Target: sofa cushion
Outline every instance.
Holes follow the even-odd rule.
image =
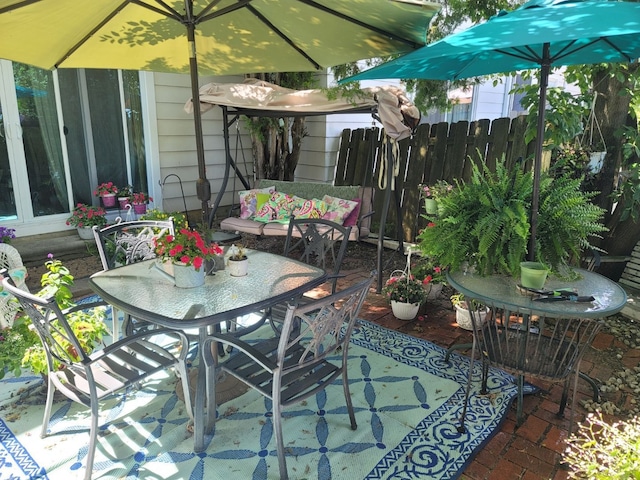
[[[293,214],[294,218],[309,219],[318,219],[323,217],[326,212],[328,208],[327,204],[321,200],[315,199],[305,200],[300,207],[294,209]]]
[[[345,226],[356,226],[358,222],[359,216],[361,209],[361,198],[355,198],[351,200],[357,203],[356,207],[345,217],[343,224]]]
[[[265,224],[248,219],[243,219],[236,217],[230,217],[223,219],[220,223],[220,229],[228,231],[237,231],[244,232],[256,235],[261,235]]]
[[[247,190],[238,192],[239,197],[240,209],[240,218],[245,219],[249,218],[255,214],[257,209],[257,195],[260,193],[272,193],[276,190],[274,186],[269,186],[271,187],[267,187],[256,189]]]
[[[328,209],[322,218],[328,220],[335,222],[343,226],[345,220],[350,213],[358,206],[358,202],[330,196],[326,195],[321,199],[328,205]]]

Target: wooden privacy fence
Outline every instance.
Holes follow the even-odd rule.
[[[416,234],[427,224],[421,215],[424,211],[418,185],[422,183],[430,185],[441,179],[453,183],[455,179],[469,180],[471,173],[471,162],[480,162],[484,157],[490,170],[494,171],[497,159],[505,156],[507,167],[512,168],[521,158],[525,163],[525,168],[532,168],[534,153],[534,141],[525,145],[526,116],[519,116],[514,119],[500,118],[492,121],[485,119],[472,122],[462,121],[451,124],[445,122],[431,125],[427,124],[419,125],[413,137],[400,141],[398,151],[399,171],[392,194],[385,229],[385,237],[414,243]],[[346,128],[342,133],[334,183],[338,185],[359,185],[375,187],[373,231],[378,232],[385,199],[385,191],[380,189],[378,179],[383,161],[383,130],[376,128],[351,130]],[[399,214],[402,222],[397,222]]]

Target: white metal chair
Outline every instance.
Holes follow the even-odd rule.
[[[6,269],[17,287],[29,292],[29,290],[26,284],[27,270],[23,264],[21,256],[17,249],[10,245],[5,243],[0,243],[0,269]],[[16,314],[19,309],[19,305],[13,296],[0,288],[0,327],[4,328],[12,325]]]
[[[94,235],[104,270],[109,270],[117,267],[150,259],[156,258],[154,240],[166,233],[173,235],[175,233],[173,219],[169,218],[168,220],[152,220],[124,221],[119,218],[117,223],[103,228],[93,227]],[[149,323],[133,319],[128,315],[124,315],[123,330],[125,335],[129,335],[141,328],[149,328]],[[119,338],[117,313],[114,307],[113,312],[113,337],[115,341]]]
[[[56,389],[71,400],[91,409],[90,438],[84,480],[91,480],[97,440],[100,400],[136,384],[151,375],[171,367],[175,368],[182,381],[186,409],[190,417],[193,418],[189,393],[187,369],[185,359],[188,352],[188,340],[183,333],[166,329],[157,329],[129,336],[93,353],[85,351],[70,327],[66,316],[77,310],[91,308],[90,304],[79,305],[63,312],[53,299],[43,299],[17,288],[6,273],[2,270],[2,287],[17,298],[36,329],[46,353],[48,368],[47,398],[41,432],[42,437],[47,435],[54,396]],[[159,335],[167,336],[180,344],[178,357],[153,341]]]
[[[356,323],[358,314],[373,280],[372,276],[366,280],[348,288],[303,306],[292,305],[288,307],[280,335],[251,345],[231,334],[214,334],[204,343],[203,352],[208,374],[207,382],[210,402],[215,400],[215,376],[218,371],[226,372],[253,388],[272,401],[273,420],[280,474],[280,479],[288,479],[282,428],[282,408],[298,403],[324,389],[338,377],[342,376],[343,391],[352,429],[356,430],[357,426],[349,389],[347,365],[350,335]],[[218,363],[214,354],[216,350],[211,348],[216,342],[233,346],[234,353],[224,363]],[[209,404],[207,411],[214,411],[215,405]]]

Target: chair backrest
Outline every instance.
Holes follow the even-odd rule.
[[[322,219],[290,219],[284,250],[284,255],[296,258],[308,264],[314,264],[328,271],[334,278],[334,284],[332,294],[335,289],[336,277],[339,273],[349,241],[349,237],[352,227],[346,227],[331,221]]]
[[[283,375],[289,371],[294,371],[322,361],[326,358],[335,355],[340,348],[344,363],[346,360],[349,340],[360,310],[373,280],[373,276],[366,280],[333,294],[301,306],[289,306],[282,328],[278,348],[278,364],[283,366]],[[296,362],[284,361],[290,351],[296,347],[299,351]]]
[[[17,249],[10,245],[5,243],[0,243],[0,269],[4,268],[8,270],[17,286],[28,291],[28,289],[25,284],[27,271],[23,264],[21,256]]]
[[[166,220],[142,220],[126,222],[119,221],[115,224],[101,229],[96,226],[92,227],[104,270],[108,270],[125,265],[157,257],[154,250],[154,239],[167,233],[173,235],[175,231],[173,218]]]
[[[56,361],[66,367],[70,367],[79,362],[84,362],[88,360],[88,355],[75,335],[66,318],[54,298],[45,299],[24,291],[16,287],[6,271],[2,271],[2,287],[18,299],[26,315],[28,315],[45,349],[49,371],[54,371],[54,365]]]

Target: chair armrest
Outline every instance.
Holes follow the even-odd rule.
[[[102,306],[110,306],[107,302],[103,300],[99,301],[75,305],[66,309],[62,310],[62,313],[66,316],[67,314],[83,310],[85,310]]]
[[[272,372],[277,366],[277,364],[259,350],[251,345],[229,334],[215,334],[208,336],[203,347],[205,351],[209,351],[213,343],[217,342],[229,345],[243,354],[247,355],[264,368],[270,372]]]

